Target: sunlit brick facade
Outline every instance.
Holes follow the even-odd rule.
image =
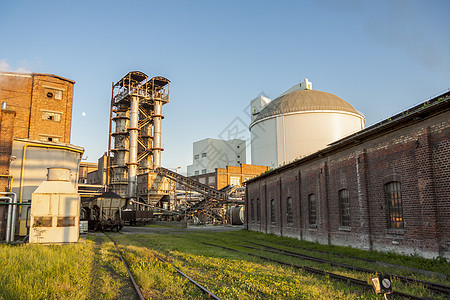
[[[58,76],[50,74],[42,74],[36,73],[24,74],[5,72],[0,72],[0,103],[6,102],[6,106],[16,112],[16,117],[14,127],[14,137],[19,138],[25,138],[44,141],[50,141],[66,143],[70,143],[70,139],[72,108],[73,91],[74,81]]]
[[[74,81],[58,76],[50,74],[31,73],[27,74],[7,72],[0,72],[0,103],[2,107],[0,117],[0,191],[5,191],[8,187],[10,181],[9,172],[9,166],[11,158],[11,150],[14,137],[49,142],[70,143],[73,91]]]

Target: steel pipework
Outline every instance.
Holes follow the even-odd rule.
[[[129,137],[129,151],[128,174],[128,198],[136,198],[137,161],[138,141],[138,125],[139,103],[139,99],[137,96],[133,96],[131,100],[130,111],[130,116]]]
[[[15,205],[8,205],[7,218],[6,238],[6,242],[8,243],[14,241],[15,227]],[[11,192],[0,192],[0,195],[10,195],[13,197],[0,197],[1,200],[8,200],[9,198],[9,204],[16,203],[17,201],[17,197],[15,193]]]
[[[154,170],[160,167],[161,165],[161,120],[162,114],[161,116],[162,105],[161,101],[155,101],[154,108],[154,114],[153,121],[154,119],[154,124],[153,128],[154,132],[153,137],[154,135],[153,144],[153,168]]]

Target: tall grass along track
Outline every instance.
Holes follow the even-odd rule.
[[[113,243],[117,252],[127,271],[129,277],[132,283],[136,293],[140,300],[145,300],[145,299],[142,293],[133,276],[128,266],[126,261],[122,255],[120,250],[115,242],[109,235],[105,233],[105,234]]]
[[[306,271],[312,274],[323,276],[327,276],[334,279],[359,286],[367,290],[372,290],[372,285],[368,284],[367,282],[350,277],[345,276],[313,268],[305,266],[300,266],[295,264],[289,263],[284,262],[270,258],[247,252],[219,245],[203,242],[202,244],[220,248],[230,251],[245,254],[250,256],[257,257],[264,260],[277,263],[283,265]],[[429,298],[418,297],[416,296],[397,291],[393,291],[392,294],[408,299],[428,300]]]
[[[336,262],[331,261],[310,256],[293,252],[286,250],[252,242],[248,242],[265,248],[267,249],[253,247],[244,245],[236,245],[243,247],[251,249],[258,250],[280,254],[288,256],[295,257],[316,262],[321,263],[328,264],[332,266],[340,267],[349,270],[356,271],[369,274],[377,273],[377,271]],[[382,273],[384,274],[399,279],[401,282],[406,283],[420,284],[430,290],[434,292],[438,292],[446,295],[450,295],[450,286],[433,282],[425,281],[407,277],[388,273]]]
[[[197,282],[172,264],[168,262],[158,255],[154,253],[151,254],[155,255],[153,256],[162,262],[168,264],[179,274],[188,280],[200,290],[209,298],[210,298],[217,300],[221,300],[221,299]],[[140,241],[136,239],[135,241],[141,245],[146,248],[149,248],[145,245]],[[108,236],[111,240],[112,240],[112,238]],[[117,248],[116,244],[114,243],[114,244],[116,246],[116,250]]]

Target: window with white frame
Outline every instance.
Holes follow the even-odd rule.
[[[43,111],[42,114],[42,120],[46,120],[50,121],[59,122],[61,121],[61,113],[47,111]]]
[[[230,179],[230,184],[236,186],[240,186],[241,183],[240,178],[240,177],[235,176],[231,176]]]

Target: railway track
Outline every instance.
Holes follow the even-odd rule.
[[[140,300],[145,300],[141,290],[135,280],[130,270],[126,261],[116,243],[108,234],[104,233],[111,241],[113,243],[117,253],[118,253],[120,259],[124,265],[127,271],[130,281],[131,281],[136,294]]]
[[[172,264],[168,262],[158,255],[153,252],[154,257],[162,262],[170,265],[175,271],[194,285],[208,298],[211,298],[217,300],[221,300],[221,299],[186,274]],[[113,243],[117,252],[127,271],[136,293],[140,300],[144,300],[144,298],[141,290],[137,284],[133,276],[128,267],[128,265],[119,248],[116,243],[112,238],[112,237],[105,233],[105,234]],[[141,241],[136,241],[144,247],[147,248]],[[119,233],[122,234],[124,233]]]
[[[303,270],[309,273],[321,276],[326,276],[330,278],[344,282],[348,284],[358,286],[365,290],[372,290],[372,285],[365,281],[310,267],[303,265],[299,265],[282,261],[261,255],[255,254],[259,251],[292,257],[330,265],[336,267],[363,273],[372,274],[378,273],[377,271],[323,259],[278,248],[266,245],[248,241],[245,242],[246,244],[231,243],[219,240],[215,241],[221,245],[203,242],[202,244],[221,248],[226,250],[260,258],[261,259]],[[443,295],[450,298],[450,287],[446,285],[433,282],[429,282],[392,274],[383,273],[402,282],[408,284],[417,284],[429,290],[434,293]],[[154,253],[152,253],[156,259],[171,266],[179,275],[185,278],[199,289],[206,297],[214,299],[221,299],[215,295],[193,279],[169,262],[167,260],[167,256],[164,258]],[[144,299],[142,292],[137,284],[130,271],[121,250],[112,237],[105,233],[106,236],[112,241],[121,260],[124,264],[137,295],[140,299]],[[407,299],[433,299],[431,298],[421,297],[408,294],[399,291],[395,291],[391,294]],[[133,240],[146,248],[148,248],[141,240]],[[240,248],[246,248],[252,250],[250,252],[238,250]],[[221,246],[227,243],[230,247]],[[247,244],[252,244],[259,247],[250,246]]]
[[[366,262],[373,263],[378,263],[377,261],[369,259],[351,256],[349,255],[342,254],[326,251],[304,247],[291,245],[283,243],[278,242],[270,241],[270,243],[294,248],[299,249],[305,250],[307,251],[320,253],[330,255],[331,253],[331,255],[343,258],[349,258],[359,260]]]
[[[395,268],[401,268],[409,271],[423,274],[429,276],[434,276],[439,277],[443,279],[448,279],[448,276],[444,274],[425,270],[421,269],[406,267],[390,263],[375,260],[364,258],[332,252],[304,247],[278,242],[270,241],[271,244],[274,244],[303,250],[311,252],[315,252],[323,254],[330,255],[342,258],[349,258],[353,260],[359,260],[364,262],[376,264],[382,266],[390,267]]]
[[[267,257],[239,250],[232,248],[210,243],[202,242],[202,244],[220,248],[231,251],[259,258],[268,261],[277,263],[283,265],[306,271],[306,272],[317,275],[326,276],[335,280],[342,281],[351,284],[356,285],[366,290],[372,290],[372,285],[371,285],[364,281],[350,277],[345,276],[321,270],[305,266],[300,266],[292,263],[288,263]],[[407,299],[411,299],[428,300],[431,298],[420,297],[412,295],[397,291],[393,291],[392,294]],[[263,251],[265,249],[257,249]]]
[[[276,248],[269,246],[252,242],[247,242],[256,245],[266,248],[267,249],[258,248],[245,245],[237,245],[239,246],[255,250],[260,250],[284,255],[298,258],[331,265],[337,267],[368,274],[374,274],[378,271],[369,269],[353,266],[347,264],[339,263],[306,255],[297,253],[282,249]],[[419,284],[434,292],[435,292],[450,296],[450,286],[433,282],[425,281],[407,277],[388,273],[384,273],[384,274],[397,279],[404,283]]]

